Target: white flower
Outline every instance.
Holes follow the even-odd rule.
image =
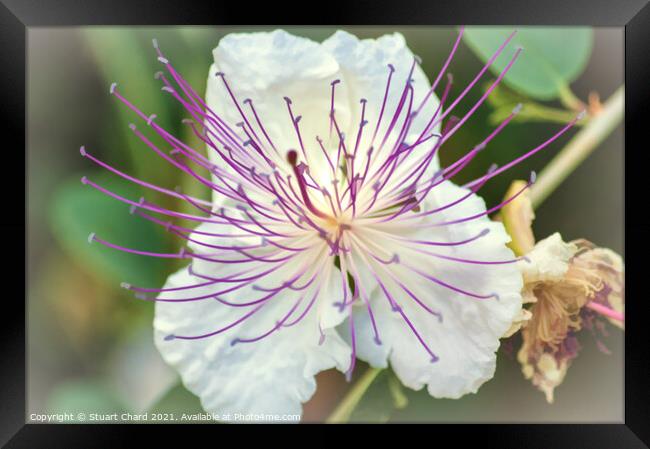
[[[197,215],[181,214],[144,201],[127,201],[136,213],[159,224],[190,242],[178,257],[191,259],[190,265],[171,276],[162,290],[125,286],[156,302],[155,341],[164,359],[179,371],[186,387],[200,397],[205,410],[220,414],[297,414],[316,389],[314,374],[333,367],[350,374],[358,357],[376,367],[391,366],[405,385],[416,390],[425,386],[433,397],[456,398],[476,390],[493,376],[499,340],[521,310],[522,275],[502,224],[487,219],[503,203],[488,210],[476,191],[492,177],[546,146],[571,125],[513,162],[459,188],[450,181],[512,118],[516,111],[464,157],[442,170],[438,162],[438,149],[474,113],[492,89],[459,120],[449,114],[486,71],[487,65],[455,100],[446,103],[451,81],[443,76],[459,41],[431,85],[399,33],[372,40],[362,40],[340,31],[320,44],[279,30],[271,33],[231,34],[220,40],[208,78],[206,101],[193,91],[158,50],[169,75],[160,75],[166,91],[183,103],[194,121],[191,125],[208,146],[209,159],[178,141],[130,103],[112,85],[111,92],[137,112],[171,147],[170,157],[133,129],[152,149],[213,190],[212,203],[162,189],[198,208]],[[154,217],[149,212],[201,222],[194,231]],[[432,90],[442,86],[444,110]],[[92,235],[91,240],[133,252]],[[507,48],[508,39],[495,54],[495,58]],[[85,183],[112,194],[86,178]],[[196,167],[211,171],[209,180]],[[520,53],[517,49],[505,73]]]

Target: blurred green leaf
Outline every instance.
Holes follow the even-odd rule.
[[[148,409],[178,383],[178,376],[175,370],[163,361],[154,343],[151,327],[153,317],[149,316],[147,322],[130,335],[126,336],[113,353],[107,364],[107,376],[112,386],[131,410],[142,412]]]
[[[526,102],[527,97],[512,90],[502,85],[496,86],[488,97],[487,102],[495,109],[506,107],[511,109],[515,107],[517,104]],[[492,83],[493,82],[485,82],[482,88],[484,92],[488,90]]]
[[[121,28],[85,28],[85,36],[105,82],[107,96],[111,83],[116,82],[118,91],[146,115],[157,114],[156,123],[173,134],[178,132],[180,119],[177,112],[181,107],[160,89],[164,83],[154,79],[154,73],[163,69],[162,65],[157,59],[157,55],[149,40],[146,45],[135,30]],[[140,126],[144,122],[128,107],[115,98],[111,98],[114,108],[106,123],[111,141],[107,143],[117,151],[125,151],[127,156],[132,163],[136,175],[146,178],[156,183],[169,179],[174,172],[171,166],[148,150],[143,142],[128,129],[130,122]],[[153,133],[149,133],[148,137],[157,145],[164,141]]]
[[[552,100],[563,94],[563,90],[582,73],[589,59],[593,43],[593,30],[585,27],[581,28],[560,27],[556,28],[536,27],[520,28],[514,38],[490,68],[492,72],[498,75],[506,66],[518,46],[523,47],[523,52],[504,78],[506,84],[520,92],[541,100]],[[465,31],[463,38],[465,42],[477,55],[482,61],[487,62],[496,50],[512,32],[514,28],[494,27],[468,27]]]
[[[84,413],[87,415],[91,413],[118,413],[127,411],[123,404],[118,399],[116,395],[107,387],[99,382],[89,381],[77,381],[61,384],[55,389],[48,398],[47,405],[48,412],[53,413],[71,413],[75,415],[79,413]]]
[[[167,271],[165,260],[157,258],[131,254],[103,246],[96,243],[88,244],[88,235],[94,231],[100,238],[122,246],[155,252],[166,252],[163,228],[138,216],[129,214],[129,206],[81,183],[79,176],[63,184],[54,194],[49,216],[50,225],[54,235],[66,251],[79,262],[80,266],[86,266],[90,271],[111,282],[125,281],[130,283],[149,286],[160,285],[164,280]],[[99,173],[88,176],[91,180],[121,196],[135,200],[141,196],[140,188],[109,173]]]
[[[513,109],[519,105],[523,106],[519,113],[512,119],[516,122],[529,122],[533,121],[542,122],[549,122],[566,124],[576,117],[576,113],[573,111],[555,108],[544,105],[528,99],[527,97],[512,90],[503,85],[498,85],[491,93],[487,100],[494,110],[489,116],[489,122],[494,125],[501,123],[504,120],[512,113]],[[578,126],[582,126],[588,121],[589,117],[586,117],[576,123]],[[490,87],[491,83],[486,83],[483,88],[485,92]]]
[[[204,412],[199,399],[185,388],[179,381],[175,386],[170,389],[149,409],[149,413],[169,413],[180,414],[185,413],[189,414],[204,413]]]

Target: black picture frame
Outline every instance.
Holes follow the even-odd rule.
[[[411,427],[407,433],[380,425],[371,432],[362,431],[365,436],[388,434],[408,436],[407,444],[436,444],[447,439],[456,445],[477,439],[486,447],[549,448],[634,448],[650,446],[650,340],[645,318],[643,269],[648,266],[650,220],[643,195],[648,189],[644,182],[648,175],[642,159],[648,151],[647,124],[650,84],[650,7],[645,0],[591,0],[555,1],[492,0],[414,2],[410,0],[315,4],[283,8],[277,3],[145,0],[127,2],[115,0],[90,1],[76,0],[0,0],[0,81],[2,88],[1,119],[5,144],[12,137],[12,144],[3,148],[5,212],[0,220],[0,231],[4,237],[6,285],[11,287],[2,299],[0,334],[0,443],[13,448],[70,447],[130,447],[135,433],[153,430],[160,438],[180,434],[178,426],[111,425],[47,425],[25,424],[26,367],[25,363],[26,337],[25,307],[27,282],[20,283],[20,262],[27,247],[21,249],[18,234],[25,233],[27,197],[26,191],[27,163],[20,150],[26,144],[25,83],[27,28],[38,26],[108,25],[255,24],[395,24],[442,25],[457,24],[584,25],[625,27],[625,147],[630,149],[625,158],[625,243],[626,277],[627,286],[625,368],[625,420],[622,424],[592,425],[468,425],[461,427],[446,425]],[[214,431],[214,426],[194,426],[192,440],[226,444],[222,432],[218,441],[204,434]],[[20,215],[18,180],[25,166],[25,215]],[[319,431],[319,444],[330,437],[336,445],[336,430]],[[289,15],[288,11],[305,14],[300,18]],[[315,442],[307,438],[305,445]]]

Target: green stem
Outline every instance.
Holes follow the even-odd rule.
[[[517,122],[534,121],[549,122],[566,124],[572,120],[576,115],[574,111],[567,110],[549,107],[532,102],[523,103],[523,108],[516,118]],[[511,114],[514,105],[509,105],[498,108],[490,116],[490,122],[494,124],[499,124]],[[575,124],[583,127],[589,120],[589,116],[579,121]]]
[[[343,399],[326,421],[326,423],[347,423],[351,415],[367,390],[382,370],[381,368],[377,368],[369,367],[351,388]]]
[[[530,194],[533,208],[537,208],[580,164],[616,127],[622,121],[624,109],[624,88],[622,85],[605,103],[601,112],[590,120],[587,125],[583,127],[540,173],[535,184],[531,187]]]
[[[393,399],[393,402],[396,409],[401,409],[405,408],[408,404],[408,399],[403,390],[402,385],[400,381],[394,373],[390,373],[390,376],[388,380],[388,387]]]
[[[573,110],[578,111],[584,108],[584,104],[573,92],[567,84],[562,81],[560,84],[559,94],[560,102],[566,107]]]
[[[542,171],[531,189],[530,194],[533,208],[537,208],[568,176],[615,128],[622,121],[624,106],[624,88],[622,85],[605,103],[602,111],[588,122],[569,142]],[[378,368],[369,368],[352,387],[339,405],[326,421],[328,423],[346,423],[367,390],[382,370]]]

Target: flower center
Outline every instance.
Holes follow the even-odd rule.
[[[339,216],[327,216],[320,225],[331,235],[337,236],[342,234],[345,231],[351,229],[351,224],[349,220],[345,217]]]

